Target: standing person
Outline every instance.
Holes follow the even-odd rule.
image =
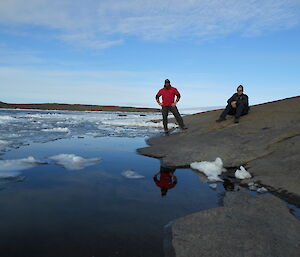
[[[166,133],[170,132],[168,130],[168,115],[169,111],[173,114],[177,121],[181,129],[186,129],[185,124],[184,126],[183,120],[176,106],[180,99],[180,94],[176,88],[171,86],[170,81],[166,79],[164,84],[164,88],[160,89],[156,95],[156,100],[159,105],[162,106],[162,112],[163,120],[164,132]],[[162,102],[160,102],[160,96],[162,96]],[[175,97],[176,95],[176,99],[175,101]]]
[[[221,114],[219,118],[216,122],[220,122],[226,120],[226,116],[227,114],[231,115],[235,115],[234,123],[239,123],[239,119],[241,115],[245,115],[248,113],[249,109],[248,97],[247,95],[243,93],[243,87],[244,86],[240,85],[237,88],[237,93],[233,94],[233,96],[232,97],[228,99],[227,104],[228,104],[225,109]]]

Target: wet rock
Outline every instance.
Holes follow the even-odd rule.
[[[165,256],[170,257],[199,257],[238,257],[242,256],[273,257],[298,257],[300,250],[300,222],[291,214],[284,202],[271,195],[251,196],[243,192],[227,192],[224,201],[223,207],[203,211],[180,218],[174,221],[167,226],[165,230],[165,239],[164,244]]]

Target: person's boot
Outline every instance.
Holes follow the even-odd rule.
[[[218,117],[220,118],[215,121],[217,122],[221,122],[226,120],[226,118],[222,117]]]
[[[235,117],[234,122],[235,123],[239,123],[239,117]]]

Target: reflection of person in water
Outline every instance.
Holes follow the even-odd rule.
[[[161,188],[161,195],[165,197],[168,191],[168,190],[176,186],[177,182],[177,179],[175,175],[174,176],[175,169],[168,168],[164,167],[161,166],[159,172],[155,174],[153,178],[156,185]]]

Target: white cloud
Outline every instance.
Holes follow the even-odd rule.
[[[56,162],[56,164],[63,166],[65,169],[72,170],[80,170],[85,168],[86,167],[96,164],[96,163],[101,161],[101,158],[86,158],[79,156],[74,155],[76,154],[60,154],[47,158]]]
[[[57,33],[57,37],[65,41],[86,47],[99,49],[121,44],[126,36],[133,36],[148,40],[173,40],[190,38],[203,39],[218,37],[236,32],[246,36],[258,35],[266,31],[291,28],[300,24],[300,0],[250,0],[246,1],[234,0],[163,0],[107,0],[99,1],[93,0],[85,1],[75,0],[71,1],[67,0],[12,0],[0,2],[0,25],[20,25],[24,31],[24,26],[36,26],[53,30]]]

